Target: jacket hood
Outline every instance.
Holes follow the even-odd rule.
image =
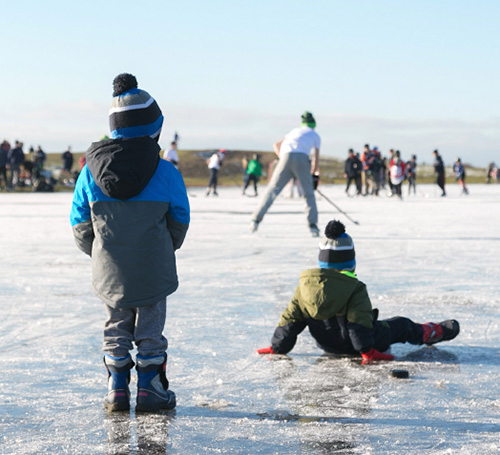
[[[306,310],[313,319],[327,319],[342,313],[346,306],[350,297],[359,285],[360,283],[357,279],[343,274],[333,269],[316,268],[303,271],[300,276],[299,286],[301,297],[301,302]]]
[[[159,162],[160,147],[156,141],[147,136],[133,138],[123,138],[108,140],[92,143],[86,154],[87,165],[96,183],[105,195],[116,199],[125,200],[137,195],[145,188],[155,172]]]

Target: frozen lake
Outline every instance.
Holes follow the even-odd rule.
[[[347,198],[341,186],[321,186],[321,191],[360,223],[353,225],[325,200],[318,197],[321,230],[332,217],[342,220],[355,242],[358,278],[366,283],[374,306],[380,309],[380,318],[402,315],[423,322],[455,318],[461,323],[462,333],[453,341],[424,348],[407,345],[392,346],[396,361],[362,366],[358,359],[326,357],[305,330],[289,356],[258,356],[255,349],[270,345],[271,335],[294,290],[302,269],[317,266],[318,240],[309,236],[300,199],[278,198],[254,235],[249,233],[250,217],[258,199],[242,197],[238,188],[220,188],[219,198],[204,198],[204,189],[191,189],[192,223],[183,247],[177,254],[181,288],[169,298],[166,334],[170,342],[168,376],[179,403],[174,413],[136,417],[134,413],[107,416],[101,407],[106,388],[106,374],[102,361],[101,345],[104,305],[91,293],[90,260],[75,247],[68,219],[72,194],[0,194],[0,306],[0,454],[8,454],[308,454],[500,454],[500,294],[500,185],[471,185],[469,197],[460,196],[458,185],[447,185],[448,198],[440,198],[437,187],[421,185],[418,194],[402,201],[386,198]],[[405,368],[411,373],[408,381],[388,378],[391,368]],[[136,384],[134,376],[131,385],[133,404]]]

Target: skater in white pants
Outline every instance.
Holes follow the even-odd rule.
[[[256,231],[266,212],[289,181],[294,178],[298,179],[302,187],[306,204],[306,215],[310,231],[313,236],[319,236],[318,221],[318,214],[314,192],[313,179],[311,174],[318,174],[319,170],[320,137],[315,131],[316,121],[311,113],[305,112],[302,116],[302,126],[291,131],[281,140],[272,145],[279,160],[265,194],[259,205],[253,213],[251,227],[252,232]],[[312,162],[308,158],[312,149],[314,151]]]

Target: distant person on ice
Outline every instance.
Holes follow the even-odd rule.
[[[496,178],[496,166],[494,162],[491,162],[489,165],[487,170],[486,183],[490,184],[492,179],[495,180]]]
[[[4,184],[3,189],[7,190],[9,186],[9,182],[7,176],[7,166],[9,161],[10,143],[5,140],[0,144],[0,179],[3,177]]]
[[[61,155],[62,163],[62,169],[66,174],[70,174],[72,170],[74,159],[73,155],[71,151],[71,147],[69,146],[68,146],[66,151]]]
[[[8,157],[8,165],[10,169],[9,188],[12,189],[16,186],[21,184],[21,168],[25,160],[25,155],[23,149],[23,143],[16,140],[14,148],[9,150]]]
[[[137,88],[137,80],[132,74],[122,73],[113,80],[113,96],[109,119],[112,138],[93,143],[86,154],[87,159],[76,183],[71,214],[71,222],[77,246],[92,258],[92,282],[95,293],[104,302],[107,315],[104,330],[104,362],[108,372],[108,392],[103,405],[110,412],[130,409],[130,372],[134,365],[130,354],[134,342],[138,352],[136,357],[138,374],[136,412],[175,408],[177,398],[171,390],[165,373],[168,341],[163,335],[166,318],[166,298],[178,288],[175,252],[183,243],[190,220],[189,202],[182,177],[172,164],[160,158],[158,140],[163,122],[163,115],[156,101],[145,91]]]
[[[360,160],[355,153],[353,149],[348,149],[348,157],[345,161],[344,166],[344,178],[346,178],[346,187],[345,191],[349,196],[349,189],[352,182],[354,181],[356,188],[356,195],[360,196],[362,192],[361,181],[362,168],[363,166]]]
[[[446,196],[445,187],[445,169],[443,161],[437,150],[434,150],[433,154],[434,156],[434,162],[433,164],[435,173],[437,174],[437,179],[436,183],[442,191],[441,197]]]
[[[178,168],[179,159],[177,151],[177,144],[174,140],[173,142],[172,140],[171,145],[169,150],[164,152],[163,156],[163,160],[164,159],[170,162],[177,168]]]
[[[262,166],[260,162],[260,156],[254,153],[251,159],[246,166],[244,178],[244,186],[242,192],[243,196],[251,182],[253,184],[254,192],[254,196],[258,196],[257,185],[259,180],[262,175]]]
[[[456,158],[453,168],[455,174],[455,178],[459,183],[462,189],[462,193],[466,195],[469,195],[468,190],[465,183],[465,178],[466,176],[465,169],[462,163],[460,158]]]
[[[410,161],[406,162],[405,167],[405,171],[408,182],[408,195],[410,195],[413,189],[413,194],[416,195],[416,181],[417,163],[417,159],[416,155],[412,155]]]
[[[303,191],[306,202],[306,215],[309,228],[313,236],[319,236],[318,221],[318,214],[314,192],[313,179],[312,174],[319,174],[320,136],[315,132],[316,122],[311,112],[306,112],[301,116],[302,126],[294,129],[272,146],[279,160],[265,194],[252,216],[251,231],[255,232],[267,211],[288,182],[294,178],[298,179]],[[312,164],[308,158],[312,149],[313,153]]]
[[[402,199],[402,184],[405,178],[405,165],[400,156],[400,152],[396,151],[393,158],[390,163],[390,178],[392,190],[392,194],[394,194],[400,199]]]
[[[319,259],[319,268],[306,270],[301,273],[298,287],[287,308],[282,315],[269,347],[257,350],[259,354],[286,354],[292,350],[300,333],[307,327],[319,347],[327,353],[343,355],[361,355],[364,362],[375,360],[393,360],[394,356],[383,352],[395,343],[409,343],[417,345],[430,345],[455,338],[459,332],[459,323],[454,320],[422,324],[416,323],[405,317],[396,317],[384,320],[377,320],[378,310],[373,310],[365,283],[358,280],[355,274],[356,261],[353,241],[345,231],[344,225],[338,221],[334,220],[329,222],[325,230],[325,238],[320,242]]]
[[[218,180],[218,173],[224,159],[226,151],[222,149],[221,150],[212,154],[206,161],[210,173],[208,185],[205,195],[209,196],[212,191],[213,196],[218,196],[217,190]]]

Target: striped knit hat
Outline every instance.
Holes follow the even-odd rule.
[[[127,73],[121,73],[113,80],[113,98],[109,113],[109,120],[112,139],[121,138],[128,138],[145,136],[149,136],[154,139],[158,139],[160,134],[164,118],[158,105],[152,96],[147,92],[137,88],[138,84],[135,76]]]
[[[356,266],[354,245],[352,239],[345,231],[345,227],[340,221],[332,220],[327,225],[325,229],[325,234],[326,238],[321,241],[319,247],[319,266],[322,268],[331,268],[342,271],[354,272]]]

